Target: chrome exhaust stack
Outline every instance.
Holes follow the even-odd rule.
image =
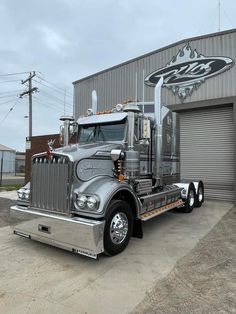
[[[135,114],[142,112],[136,104],[129,103],[124,107],[123,111],[128,113],[128,122],[127,143],[127,147],[129,149],[125,152],[124,169],[125,174],[128,179],[132,180],[139,176],[140,168],[140,156],[139,151],[134,150],[134,146],[135,126]]]
[[[154,174],[156,181],[156,182],[155,186],[159,186],[162,185],[162,122],[161,101],[161,90],[163,83],[163,77],[161,77],[157,84],[155,88],[155,95],[154,100],[155,98],[154,110],[155,130],[155,161]]]
[[[71,116],[63,116],[59,119],[64,122],[62,126],[60,128],[60,144],[63,146],[67,146],[69,145],[69,141],[71,133],[70,131],[70,127],[72,123],[73,121],[74,123],[74,118]]]

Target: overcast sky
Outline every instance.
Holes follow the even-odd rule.
[[[21,85],[21,79],[27,78],[28,74],[6,75],[19,72],[36,71],[37,75],[33,84],[39,88],[39,92],[34,94],[33,105],[33,135],[38,135],[58,133],[59,125],[59,118],[65,110],[67,114],[72,113],[73,103],[73,81],[154,50],[182,39],[218,31],[218,0],[179,1],[175,0],[102,0],[98,1],[94,0],[0,0],[0,36],[1,40],[0,51],[0,143],[20,151],[25,151],[25,139],[28,134],[28,108],[28,98],[19,99],[16,95],[25,90],[25,86]],[[236,28],[236,0],[221,0],[221,17],[220,30]]]

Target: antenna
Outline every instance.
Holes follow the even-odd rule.
[[[137,78],[138,80],[137,76],[137,72],[136,71],[135,85],[135,103],[137,103]]]
[[[145,75],[145,71],[143,67],[143,88],[142,95],[143,93],[142,98],[142,104],[143,102],[142,109],[143,114],[144,112],[144,108],[145,94],[145,81],[144,83]]]
[[[64,90],[64,116],[66,113],[66,87]]]
[[[220,21],[221,17],[221,1],[219,0],[218,3],[218,30],[220,33],[220,27],[221,19]]]

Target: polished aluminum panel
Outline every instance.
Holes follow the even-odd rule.
[[[53,156],[48,159],[44,156],[40,157],[34,157],[32,164],[32,185],[31,206],[35,208],[56,212],[69,213],[69,162],[65,157]]]
[[[80,180],[83,181],[88,181],[95,177],[100,176],[109,176],[113,178],[114,177],[113,168],[113,164],[112,160],[110,160],[104,159],[106,160],[98,159],[82,159],[78,164],[76,170],[77,175]]]
[[[103,234],[105,221],[98,221],[75,217],[71,218],[67,217],[39,212],[29,209],[23,209],[14,205],[11,209],[11,227],[15,234],[22,236],[55,246],[80,254],[95,258],[104,251],[103,242]]]

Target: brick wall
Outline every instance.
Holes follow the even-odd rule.
[[[31,137],[27,137],[27,141],[30,141],[31,145],[30,144],[30,149],[26,149],[25,170],[25,184],[31,180],[31,157],[35,154],[43,152],[46,152],[48,147],[48,140],[55,140],[53,147],[57,148],[61,146],[59,142],[59,134],[48,134],[50,135],[35,136]],[[70,140],[70,144],[75,143],[76,141],[76,135],[73,135]]]
[[[50,135],[46,135],[29,137],[26,140],[31,142],[30,149],[26,149],[26,154],[25,173],[25,183],[29,182],[31,178],[31,158],[34,154],[43,152],[47,151],[48,145],[47,146],[48,140],[55,140],[53,147],[56,148],[60,147],[59,140],[59,134],[52,134]]]

